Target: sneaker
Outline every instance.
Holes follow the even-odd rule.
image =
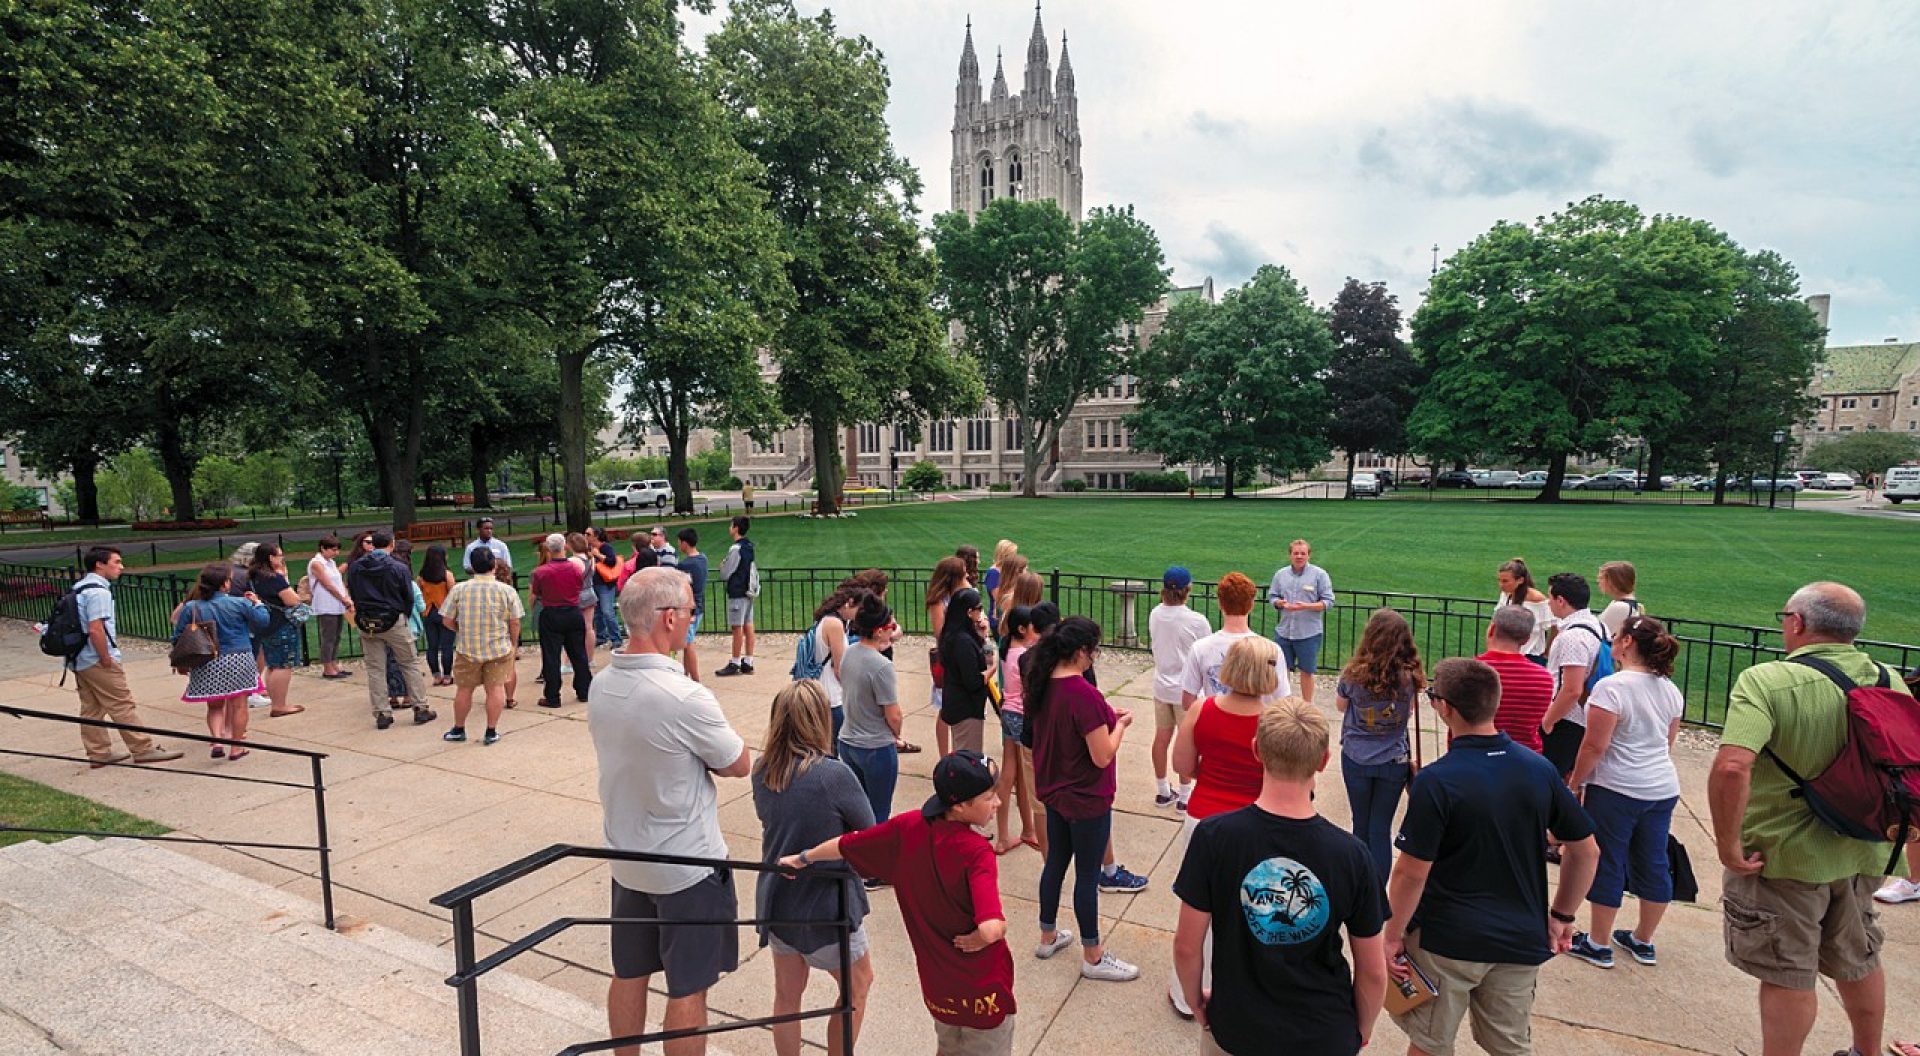
[[[248,694],[247,701],[249,708],[259,708],[271,706],[271,698],[267,695],[258,693]]]
[[[1576,933],[1567,954],[1598,968],[1607,969],[1614,967],[1613,949],[1595,944],[1586,933]]]
[[[394,721],[393,715],[389,712],[384,712],[376,715],[376,729],[381,730],[385,730],[389,728],[393,725]]]
[[[880,890],[888,886],[886,882],[876,877],[865,877],[862,882],[865,889],[870,892]]]
[[[742,673],[742,668],[738,661],[731,661],[713,674],[719,677],[728,677],[738,675]]]
[[[90,767],[96,769],[103,768],[126,762],[132,757],[129,753],[121,752],[104,757],[89,759]]]
[[[142,752],[134,754],[130,757],[132,762],[138,764],[148,764],[165,762],[181,759],[184,753],[179,750],[165,749],[156,746]]]
[[[740,661],[739,669],[739,673],[745,675],[751,675],[755,673],[755,668],[750,660],[744,659]]]
[[[1098,963],[1089,964],[1082,960],[1080,967],[1080,975],[1087,980],[1121,982],[1135,980],[1139,975],[1138,967],[1115,957],[1111,952],[1104,952]]]
[[[1178,794],[1172,791],[1164,793],[1156,793],[1154,800],[1155,806],[1159,808],[1166,808],[1171,807],[1177,804],[1179,799]]]
[[[1037,959],[1048,959],[1060,951],[1069,947],[1074,941],[1074,934],[1070,929],[1060,928],[1056,930],[1056,937],[1052,942],[1042,941],[1037,944],[1034,953]]]
[[[413,710],[413,721],[415,725],[422,725],[433,721],[437,718],[437,714],[432,708],[425,706],[415,706]]]
[[[1612,932],[1612,944],[1628,952],[1639,964],[1647,966],[1657,966],[1656,948],[1653,943],[1643,943],[1636,940],[1631,929],[1619,929]]]
[[[1194,1020],[1194,1014],[1186,1004],[1182,995],[1177,990],[1169,989],[1167,996],[1173,1009],[1183,1020],[1190,1021]]]
[[[1109,875],[1103,873],[1099,883],[1099,891],[1107,893],[1133,894],[1145,889],[1149,883],[1148,878],[1131,872],[1123,865],[1116,865],[1114,873]]]
[[[501,736],[497,730],[490,729],[485,731],[481,743],[485,746],[489,746],[498,742]]]
[[[1895,877],[1889,879],[1874,895],[1875,900],[1887,904],[1899,904],[1909,902],[1920,901],[1920,883],[1906,879]]]
[[[462,727],[454,727],[443,733],[443,740],[449,742],[464,742],[468,739],[466,733]]]
[[[1175,808],[1178,813],[1183,814],[1187,814],[1189,807],[1189,799],[1183,795],[1177,802]]]

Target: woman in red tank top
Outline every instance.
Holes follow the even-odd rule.
[[[1229,650],[1217,678],[1230,691],[1223,696],[1206,698],[1185,711],[1172,751],[1172,767],[1182,779],[1196,782],[1174,851],[1174,861],[1182,861],[1190,835],[1203,818],[1248,807],[1259,797],[1264,769],[1252,746],[1265,698],[1279,686],[1279,648],[1272,640],[1251,636],[1236,642]],[[1170,969],[1168,995],[1177,1013],[1191,1019],[1178,980]],[[1211,940],[1210,932],[1205,947],[1203,987],[1210,987]]]

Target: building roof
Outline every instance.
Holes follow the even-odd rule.
[[[1819,391],[1826,394],[1889,392],[1897,390],[1903,377],[1920,370],[1920,342],[1828,347],[1825,361],[1816,378]]]

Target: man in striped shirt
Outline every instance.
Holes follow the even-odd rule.
[[[1553,698],[1553,679],[1546,669],[1527,658],[1521,651],[1533,633],[1535,618],[1523,605],[1502,605],[1495,609],[1487,634],[1487,651],[1476,658],[1494,668],[1500,679],[1500,696],[1494,720],[1497,729],[1507,734],[1516,743],[1540,752],[1543,746],[1540,724]]]
[[[485,686],[486,729],[481,743],[489,746],[498,740],[497,726],[506,702],[506,686],[512,675],[524,610],[517,590],[495,577],[493,553],[483,548],[468,551],[467,558],[473,577],[455,585],[440,609],[441,621],[456,635],[453,674],[455,691],[453,727],[442,736],[445,741],[466,741],[465,724],[476,688]]]

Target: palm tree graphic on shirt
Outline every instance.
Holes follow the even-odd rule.
[[[1330,914],[1325,886],[1309,868],[1289,858],[1274,857],[1257,864],[1241,882],[1241,899],[1243,912],[1253,936],[1266,945],[1293,945],[1311,940],[1326,927]]]

